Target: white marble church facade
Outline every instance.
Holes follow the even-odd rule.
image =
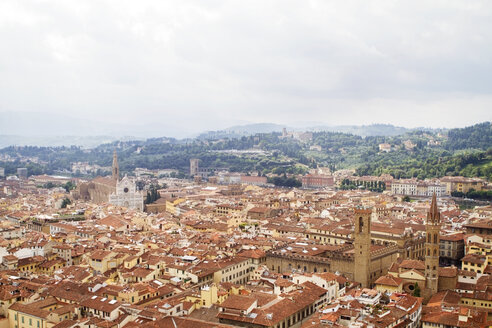
[[[144,197],[142,191],[137,191],[136,185],[133,179],[129,178],[125,175],[123,179],[116,181],[116,190],[109,195],[109,203],[115,205],[125,207],[132,209],[137,209],[143,212],[144,206]]]

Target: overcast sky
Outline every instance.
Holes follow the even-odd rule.
[[[160,124],[190,131],[218,129],[241,123],[266,122],[294,125],[306,122],[331,125],[385,123],[403,126],[458,127],[492,119],[492,1],[429,1],[347,1],[229,0],[125,1],[83,0],[35,1],[1,0],[0,5],[0,112],[35,112],[123,124]]]

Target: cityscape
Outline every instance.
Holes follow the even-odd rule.
[[[492,18],[492,1],[353,1],[309,0],[215,1],[1,0],[0,5],[0,285],[0,328],[492,328]]]
[[[2,302],[1,313],[5,327],[231,327],[464,327],[487,327],[491,324],[492,296],[492,245],[491,166],[489,142],[492,137],[491,123],[442,132],[408,133],[400,138],[408,140],[398,143],[393,135],[377,145],[377,156],[383,157],[398,153],[415,157],[421,146],[427,153],[436,147],[449,147],[453,134],[470,134],[461,148],[479,142],[472,131],[478,130],[485,143],[468,156],[464,171],[455,167],[443,176],[438,168],[432,177],[418,177],[430,173],[414,171],[413,176],[397,178],[395,174],[363,175],[361,169],[348,169],[335,160],[326,166],[320,166],[314,156],[302,165],[305,156],[287,152],[290,144],[319,153],[343,153],[343,149],[327,149],[314,144],[320,135],[329,139],[354,138],[349,134],[311,132],[291,133],[287,131],[251,135],[258,145],[248,149],[220,149],[216,154],[228,154],[217,166],[208,165],[207,158],[190,157],[187,164],[162,160],[159,168],[129,167],[122,155],[137,152],[136,160],[155,146],[152,142],[115,142],[104,145],[107,155],[95,149],[18,146],[1,149],[2,163],[0,186]],[[66,158],[77,158],[73,153],[90,158],[97,152],[100,159],[70,163]],[[280,143],[273,154],[261,139],[273,139]],[[272,159],[261,171],[256,156]],[[35,155],[51,153],[51,163]],[[216,144],[234,141],[224,140],[195,141]],[[180,147],[195,148],[196,144],[188,142]],[[251,162],[256,163],[253,170],[246,170]],[[249,148],[246,136],[241,141]],[[195,156],[186,150],[184,156]],[[450,155],[454,160],[461,155]]]

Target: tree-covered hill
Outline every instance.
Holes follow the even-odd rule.
[[[390,153],[370,161],[359,166],[355,172],[359,175],[372,175],[389,174],[396,178],[411,178],[415,177],[420,179],[436,177],[449,176],[484,177],[492,181],[492,148],[487,151],[482,151],[470,153],[451,155],[446,151],[427,152],[426,150],[413,152],[413,156],[408,156],[400,152]]]
[[[359,175],[378,175],[386,172],[397,178],[417,177],[422,179],[447,175],[479,176],[492,179],[491,164],[492,131],[490,121],[461,129],[451,129],[447,133],[425,130],[413,130],[397,136],[371,136],[363,137],[352,134],[337,132],[313,132],[311,139],[299,138],[294,135],[284,138],[279,132],[264,133],[236,138],[227,138],[215,140],[155,138],[142,141],[118,141],[102,145],[90,150],[77,147],[8,147],[0,150],[0,167],[6,167],[6,174],[14,174],[17,167],[28,167],[29,174],[52,173],[70,169],[72,162],[87,162],[104,166],[111,166],[113,149],[117,149],[122,172],[130,173],[137,167],[152,169],[172,168],[181,171],[183,175],[189,171],[189,158],[200,158],[202,167],[227,168],[231,171],[242,172],[253,172],[282,174],[286,173],[299,174],[318,166],[327,166],[333,169],[354,168]],[[390,152],[384,152],[378,148],[380,144],[390,144]]]
[[[474,149],[478,149],[485,150],[492,147],[492,126],[491,122],[486,122],[478,124],[468,127],[449,130],[447,142],[445,144],[445,148],[449,150]]]

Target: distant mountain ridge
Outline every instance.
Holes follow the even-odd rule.
[[[419,130],[420,128],[415,129],[411,129],[403,127],[396,126],[389,124],[373,124],[369,125],[364,125],[360,126],[354,125],[327,126],[318,126],[309,128],[310,131],[321,131],[336,132],[347,133],[357,135],[364,137],[369,136],[395,136],[404,134],[413,130]]]
[[[272,123],[259,123],[257,124],[250,124],[234,126],[226,129],[214,131],[208,131],[200,134],[197,138],[200,139],[214,139],[235,138],[253,135],[259,133],[264,133],[281,132],[285,128],[290,131],[334,132],[347,133],[364,137],[371,136],[394,136],[401,135],[414,130],[434,130],[427,128],[416,128],[412,129],[396,126],[389,124],[375,124],[358,126],[356,125],[350,125],[330,126],[324,125],[300,127],[296,128]]]
[[[68,114],[60,114],[33,112],[0,112],[0,149],[11,145],[24,146],[80,146],[84,148],[91,148],[101,144],[117,141],[161,139],[164,143],[166,139],[186,140],[198,139],[206,140],[231,139],[265,133],[281,133],[284,128],[290,132],[294,131],[333,132],[346,133],[364,137],[375,136],[385,137],[402,135],[415,130],[436,131],[436,129],[422,128],[407,128],[388,124],[352,125],[329,125],[315,122],[298,122],[292,126],[268,122],[234,125],[224,129],[196,133],[191,127],[168,120],[164,122],[157,121],[145,124],[136,122],[121,124],[110,121],[103,121],[97,118],[76,119]],[[135,137],[125,137],[130,135]]]
[[[256,123],[254,124],[238,125],[227,128],[223,130],[211,131],[204,132],[199,135],[195,138],[204,140],[211,139],[237,138],[244,136],[248,136],[253,135],[260,133],[264,133],[281,132],[283,128],[290,129],[286,126],[272,123]]]
[[[9,135],[0,135],[0,149],[10,146],[30,146],[49,147],[70,146],[74,145],[84,148],[94,148],[102,144],[111,143],[117,141],[122,141],[137,140],[138,138],[129,136],[127,137],[117,137],[101,135],[95,136],[71,136],[67,135],[61,136],[31,136]]]
[[[258,134],[275,132],[280,133],[284,128],[290,132],[294,131],[333,132],[347,133],[364,137],[371,136],[394,136],[401,135],[413,130],[433,130],[426,128],[420,128],[410,129],[403,127],[394,126],[389,124],[375,124],[358,126],[354,125],[330,126],[323,125],[303,127],[290,127],[286,125],[271,123],[257,123],[253,124],[237,125],[221,130],[203,132],[194,138],[201,140],[233,139]],[[170,139],[168,138],[172,136],[163,136],[155,138],[124,136],[118,135],[114,136],[108,135],[112,132],[107,130],[108,134],[101,134],[102,130],[94,131],[94,135],[76,135],[70,134],[70,130],[65,128],[56,131],[60,135],[52,135],[45,133],[37,135],[31,134],[24,134],[30,126],[27,126],[17,132],[20,134],[8,134],[0,135],[0,148],[8,147],[12,145],[23,146],[69,146],[73,145],[85,148],[92,148],[102,144],[117,141],[144,140],[146,139],[150,141]],[[9,132],[11,130],[2,130]]]

